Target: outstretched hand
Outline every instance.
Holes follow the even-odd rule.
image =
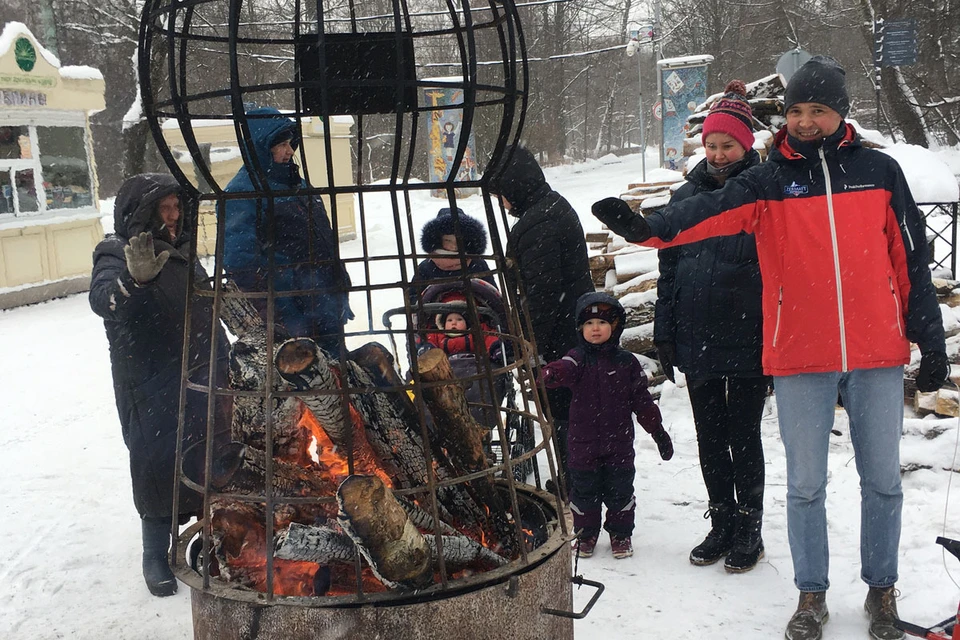
[[[619,198],[609,197],[594,203],[592,207],[592,214],[613,231],[631,242],[643,242],[650,238],[652,234],[649,226],[644,217],[633,212],[627,204]]]
[[[152,235],[147,232],[143,232],[136,236],[132,237],[124,248],[124,253],[128,271],[135,281],[139,284],[145,284],[156,278],[169,258],[169,251],[165,250],[156,255]]]

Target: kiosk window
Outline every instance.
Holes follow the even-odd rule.
[[[0,214],[15,213],[13,198],[13,192],[11,182],[11,175],[9,171],[0,171]]]
[[[15,176],[16,190],[19,208],[20,213],[31,212],[38,212],[39,206],[33,169],[15,171]]]
[[[0,159],[14,160],[31,158],[31,155],[28,126],[2,126],[0,129]]]
[[[48,209],[77,208],[92,205],[89,170],[83,129],[78,127],[55,127],[37,126],[37,135],[41,166]]]

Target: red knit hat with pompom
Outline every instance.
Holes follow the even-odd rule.
[[[751,107],[746,98],[746,88],[743,82],[739,80],[731,80],[725,88],[724,95],[711,107],[710,112],[703,123],[701,141],[705,144],[707,138],[710,134],[719,132],[729,135],[735,140],[748,152],[753,146],[754,140],[752,123],[753,119]]]

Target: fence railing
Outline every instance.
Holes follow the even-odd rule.
[[[952,279],[957,280],[957,250],[958,228],[958,210],[960,210],[960,202],[948,202],[946,203],[918,203],[924,218],[928,232],[933,234],[933,240],[931,248],[944,242],[950,248],[948,252],[937,257],[937,253],[932,254],[934,269],[940,269],[949,264]],[[949,219],[944,221],[941,216],[945,216]]]

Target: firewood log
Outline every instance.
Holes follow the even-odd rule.
[[[483,447],[483,442],[488,429],[477,424],[472,416],[462,387],[457,383],[446,354],[440,349],[430,349],[418,359],[418,367],[422,381],[429,382],[450,381],[450,384],[423,387],[423,396],[434,420],[437,438],[451,453],[456,462],[467,472],[479,471],[489,466]]]
[[[418,359],[418,367],[422,381],[428,382],[450,381],[450,384],[423,386],[423,396],[433,418],[435,432],[431,436],[440,443],[447,452],[459,476],[489,468],[483,445],[488,429],[476,423],[471,413],[462,387],[457,383],[446,354],[440,349],[430,349]],[[510,555],[518,546],[515,528],[505,506],[490,477],[486,476],[466,483],[467,490],[476,501],[488,507],[488,516],[482,515],[482,520],[492,525],[505,554]]]
[[[265,387],[265,373],[269,360],[266,351],[266,327],[258,312],[246,298],[226,296],[222,299],[221,317],[231,332],[239,338],[230,348],[229,369],[230,388],[251,391],[263,391]],[[310,436],[298,425],[301,412],[300,403],[295,397],[275,398],[272,412],[274,455],[293,462],[306,462],[304,457]],[[231,435],[232,439],[262,449],[266,449],[266,419],[264,397],[236,396],[234,402]],[[237,292],[236,286],[228,281],[223,287],[229,292]],[[279,389],[279,383],[275,382],[274,388]]]
[[[274,459],[273,464],[272,487],[276,495],[286,497],[316,496],[314,497],[333,496],[336,488],[333,484],[311,469]],[[266,454],[261,450],[245,445],[241,461],[236,472],[224,486],[224,492],[254,493],[262,490],[266,485]],[[332,502],[323,507],[333,516],[333,507]]]
[[[356,547],[352,539],[344,532],[328,527],[316,527],[291,522],[289,528],[276,534],[274,545],[275,557],[282,559],[312,562],[324,565],[334,562],[352,563],[356,555]]]
[[[936,392],[936,407],[935,411],[938,415],[956,417],[960,414],[960,403],[958,403],[958,396],[956,390],[946,389],[941,389]]]
[[[320,564],[328,564],[332,562],[350,562],[354,559],[356,547],[350,537],[346,533],[327,527],[318,527],[292,523],[288,528],[277,535],[275,543],[275,557],[281,559],[312,562]],[[457,570],[471,565],[478,564],[485,568],[494,568],[506,565],[508,561],[469,537],[461,535],[443,535],[442,541],[444,565],[449,569]],[[424,538],[430,551],[434,571],[437,567],[437,553],[435,536],[425,535]]]
[[[927,393],[916,391],[914,396],[913,405],[914,412],[919,416],[929,415],[936,412],[937,402],[937,392]]]
[[[424,587],[432,582],[431,554],[423,535],[418,531],[386,485],[378,477],[353,475],[343,481],[337,491],[337,501],[340,509],[338,520],[346,533],[355,543],[377,577],[389,588],[413,588]]]

